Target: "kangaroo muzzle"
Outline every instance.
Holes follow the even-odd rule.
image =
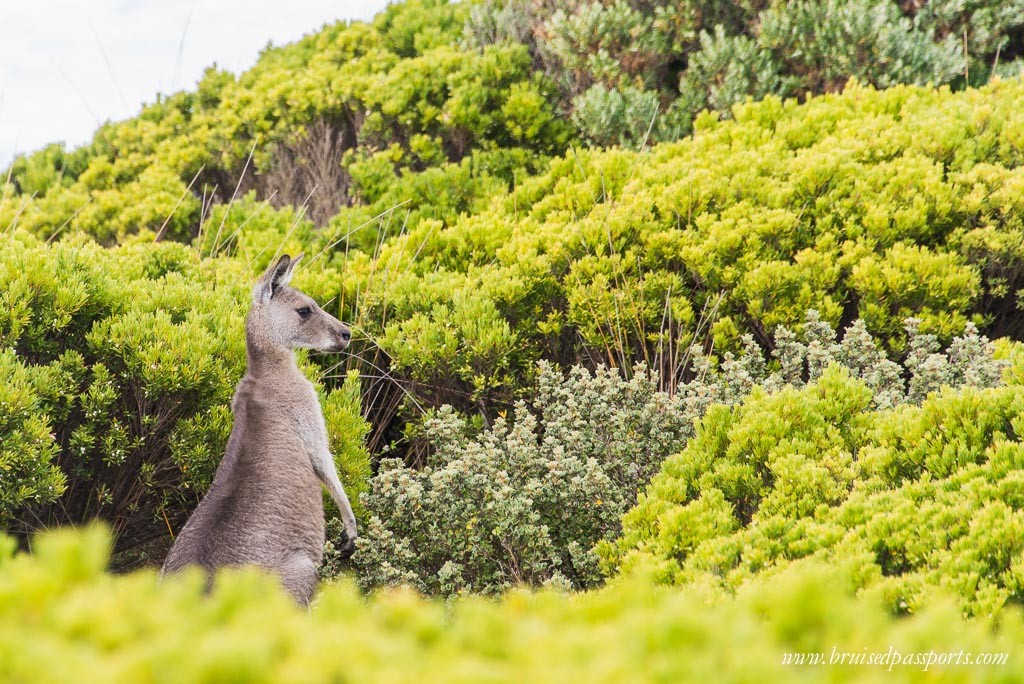
[[[349,346],[351,339],[351,332],[349,328],[342,323],[339,328],[334,331],[335,337],[335,342],[330,349],[331,352],[341,352]]]

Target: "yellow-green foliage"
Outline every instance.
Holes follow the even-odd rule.
[[[49,428],[49,418],[42,409],[40,397],[33,387],[30,369],[19,363],[13,351],[0,349],[0,471],[3,485],[0,489],[0,526],[6,528],[12,511],[33,503],[46,503],[56,500],[64,491],[65,479],[59,468],[52,462],[57,453],[57,446]]]
[[[1019,613],[1006,611],[999,619],[962,620],[953,606],[941,601],[916,617],[894,618],[871,600],[850,598],[848,577],[813,565],[750,587],[734,600],[697,589],[657,588],[639,581],[588,594],[513,592],[499,601],[460,599],[447,604],[424,600],[408,591],[389,591],[366,599],[348,582],[326,586],[309,612],[298,608],[267,578],[251,571],[222,573],[212,596],[202,597],[203,579],[196,573],[160,581],[152,570],[115,578],[103,572],[109,541],[102,529],[37,538],[33,555],[11,556],[10,540],[0,536],[0,680],[13,684],[57,682],[147,683],[372,681],[377,682],[609,682],[755,681],[960,682],[1015,681],[1024,676],[1024,664],[1017,653],[1024,633]],[[787,653],[820,653],[831,659],[833,649],[855,654],[900,652],[903,657],[924,653],[919,664],[803,666],[782,663]],[[1005,665],[927,665],[928,653],[962,653],[978,658],[983,654],[1007,654]]]
[[[935,393],[920,406],[904,405],[888,411],[868,411],[871,394],[866,386],[832,367],[817,382],[801,390],[789,388],[770,395],[757,391],[741,407],[713,407],[698,425],[696,436],[681,453],[666,460],[634,509],[623,517],[623,537],[599,549],[607,565],[626,575],[637,570],[666,583],[697,583],[735,592],[757,575],[776,576],[806,558],[847,568],[863,592],[881,596],[893,611],[916,612],[938,592],[953,593],[966,613],[995,614],[1007,603],[1020,604],[1024,596],[1024,450],[1018,438],[1024,428],[1024,388],[1013,386],[984,390],[967,389]]]
[[[845,92],[798,104],[771,99],[736,107],[734,122],[702,118],[694,138],[644,151],[583,151],[552,161],[544,174],[517,178],[517,187],[460,217],[451,204],[479,158],[408,175],[395,193],[418,187],[419,215],[398,206],[375,221],[353,223],[368,207],[349,208],[321,230],[290,208],[278,210],[248,194],[207,213],[194,249],[138,235],[106,255],[70,224],[50,247],[31,240],[15,227],[0,255],[0,335],[19,350],[20,363],[52,367],[40,403],[64,455],[85,448],[90,464],[128,468],[143,439],[190,465],[184,484],[199,486],[208,479],[228,429],[227,401],[242,360],[240,325],[250,279],[278,250],[305,251],[318,261],[297,283],[357,327],[356,356],[325,381],[331,391],[349,367],[361,371],[374,450],[397,441],[415,409],[447,403],[485,423],[512,409],[543,358],[566,366],[599,361],[624,369],[645,360],[670,388],[694,372],[681,351],[707,331],[717,351],[738,350],[745,332],[767,347],[778,324],[800,331],[810,307],[832,326],[859,316],[895,357],[907,352],[906,317],[920,318],[919,330],[946,342],[973,321],[992,336],[1022,334],[1017,292],[1024,289],[1024,113],[1024,83],[1015,79],[960,93],[900,86],[881,92],[851,84]],[[312,37],[290,51],[272,51],[250,79],[289,56],[311,61],[335,39],[340,50],[353,38],[381,39],[365,25]],[[24,168],[32,185],[56,201],[74,188],[64,176],[45,176],[46,163],[80,169],[84,159],[50,151]],[[77,516],[109,505],[111,492],[90,487]],[[17,194],[3,197],[1,226],[30,199]],[[157,502],[141,509],[154,527],[167,528]],[[145,116],[123,124],[146,132],[152,122]],[[122,515],[134,516],[137,499],[128,495]],[[87,396],[88,403],[62,404],[65,396]],[[49,218],[45,234],[58,230],[63,219]],[[114,184],[135,182],[111,172]],[[63,456],[63,470],[81,461]]]
[[[777,325],[800,331],[806,310],[814,308],[833,326],[860,316],[892,354],[906,351],[905,318],[919,317],[921,330],[946,342],[970,321],[998,335],[1019,335],[1018,293],[1024,286],[1024,194],[1022,81],[1007,81],[963,93],[899,86],[880,92],[852,84],[844,94],[815,98],[802,105],[772,99],[736,107],[736,121],[721,123],[707,116],[693,138],[640,153],[617,150],[578,153],[552,162],[547,172],[522,182],[514,192],[452,225],[428,219],[408,226],[389,216],[375,252],[337,251],[332,262],[345,271],[346,302],[353,304],[352,315],[390,356],[393,370],[415,382],[417,391],[467,409],[506,401],[539,356],[567,364],[598,359],[626,369],[640,359],[668,373],[683,373],[668,357],[689,342],[703,310],[717,313],[711,327],[716,349],[738,349],[745,331],[766,347]]]

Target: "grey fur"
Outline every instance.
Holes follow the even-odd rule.
[[[309,603],[317,584],[316,570],[321,560],[325,538],[321,482],[327,487],[342,515],[346,536],[343,552],[352,553],[357,533],[355,519],[329,450],[326,428],[315,389],[295,364],[293,348],[339,352],[349,345],[350,329],[320,308],[311,298],[287,285],[302,254],[293,260],[285,254],[256,282],[246,326],[247,372],[238,384],[232,405],[234,424],[225,453],[209,490],[176,539],[161,570],[165,575],[195,564],[211,573],[220,567],[254,564],[277,574],[286,590],[301,604]]]

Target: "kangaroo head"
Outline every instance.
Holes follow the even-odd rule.
[[[327,352],[340,352],[348,346],[351,336],[350,328],[325,311],[309,296],[288,286],[296,266],[302,258],[301,254],[294,259],[287,255],[283,255],[273,263],[255,285],[253,291],[253,300],[247,325],[248,336],[261,345],[287,349],[306,348]]]

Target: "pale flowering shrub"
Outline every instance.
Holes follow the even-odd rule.
[[[909,318],[903,323],[909,337],[902,366],[889,359],[872,338],[862,320],[855,321],[845,330],[842,340],[836,340],[836,331],[813,310],[808,310],[801,336],[781,327],[775,331],[776,347],[772,354],[781,370],[753,381],[771,390],[787,385],[799,387],[819,379],[829,365],[846,367],[852,376],[863,380],[873,392],[872,406],[879,409],[890,408],[905,403],[920,404],[929,394],[943,387],[973,386],[984,389],[998,385],[1006,362],[995,358],[995,345],[979,332],[975,324],[968,322],[962,335],[954,338],[945,353],[941,352],[938,337],[920,332],[920,319]],[[748,338],[748,355],[758,353],[752,341]]]
[[[964,385],[982,387],[992,387],[998,384],[1004,363],[993,358],[994,345],[987,337],[980,335],[974,324],[968,323],[964,335],[953,339],[945,355],[939,352],[940,345],[935,335],[919,333],[918,327],[921,322],[916,319],[908,319],[905,324],[910,337],[905,365],[911,374],[907,398],[911,403],[921,403],[928,394],[944,386],[958,387]]]
[[[548,363],[541,363],[530,403],[518,402],[510,417],[501,416],[487,429],[473,437],[465,419],[445,405],[424,422],[424,436],[432,450],[424,468],[413,469],[397,459],[384,459],[362,500],[367,514],[353,561],[364,589],[407,583],[428,594],[499,593],[517,584],[586,588],[599,584],[603,576],[593,550],[596,544],[612,541],[621,534],[621,519],[667,458],[685,449],[698,421],[714,405],[737,405],[758,385],[770,393],[818,381],[829,366],[842,366],[866,384],[870,409],[885,409],[906,403],[920,403],[928,392],[943,385],[989,387],[998,384],[1003,363],[993,358],[993,345],[971,325],[941,354],[935,337],[921,334],[914,319],[907,322],[909,341],[905,368],[885,357],[860,320],[848,327],[842,339],[815,311],[809,311],[800,334],[779,327],[771,365],[749,336],[740,355],[724,354],[720,361],[691,350],[691,380],[671,395],[658,389],[658,376],[641,365],[627,379],[615,369],[574,367],[564,373]],[[322,574],[337,574],[340,560],[329,541]]]
[[[371,516],[361,535],[354,560],[363,587],[407,583],[427,593],[449,595],[467,591],[493,593],[521,583],[581,587],[593,586],[601,577],[592,548],[600,540],[617,534],[620,516],[634,503],[637,490],[650,479],[667,456],[678,451],[691,433],[694,417],[681,398],[657,391],[657,378],[640,367],[628,381],[614,371],[599,367],[594,373],[577,366],[564,375],[552,365],[541,363],[532,408],[520,401],[510,420],[500,417],[477,438],[468,438],[465,421],[449,407],[442,407],[423,426],[433,451],[425,467],[415,471],[395,459],[384,460],[363,501]]]

